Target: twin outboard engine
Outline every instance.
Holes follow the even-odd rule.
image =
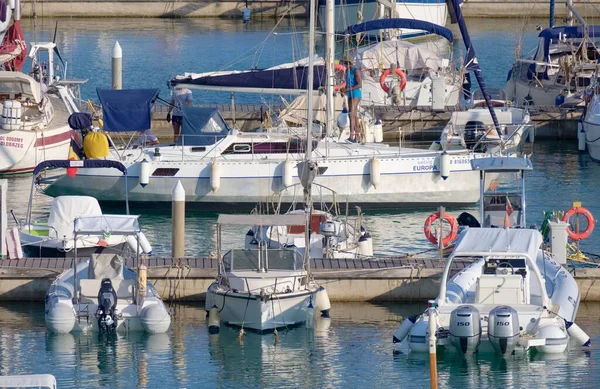
[[[451,312],[450,325],[449,331],[451,344],[461,353],[467,355],[477,352],[481,337],[481,324],[479,311],[474,306],[463,305],[455,309]]]
[[[113,332],[117,327],[117,318],[115,312],[117,305],[117,296],[115,291],[109,278],[106,278],[102,280],[100,289],[98,295],[98,308],[96,316],[98,317],[98,326],[101,332]]]
[[[488,336],[490,342],[496,351],[502,355],[508,355],[512,353],[517,346],[520,336],[520,331],[519,320],[517,312],[514,308],[507,306],[498,306],[490,311],[488,325]]]

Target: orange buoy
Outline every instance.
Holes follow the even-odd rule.
[[[458,224],[455,218],[450,215],[450,214],[445,212],[443,217],[450,225],[450,233],[442,239],[442,243],[444,247],[449,245],[453,241],[457,238],[458,234]],[[424,233],[428,240],[435,245],[438,245],[438,241],[436,237],[432,234],[431,228],[434,222],[440,218],[440,212],[435,212],[430,215],[426,220],[424,226]]]
[[[387,93],[389,92],[389,88],[385,83],[386,79],[391,73],[390,69],[386,69],[382,74],[380,77],[380,85],[383,90]],[[407,78],[405,74],[401,69],[395,68],[394,72],[397,75],[401,78],[400,91],[403,91],[405,87],[407,82]]]
[[[340,64],[335,64],[335,71],[337,71],[341,72],[345,75],[346,69],[346,67]],[[335,91],[339,91],[339,89],[344,88],[346,85],[345,76],[344,77],[344,81],[339,85],[335,85],[334,88]]]
[[[594,229],[595,221],[590,211],[583,207],[573,207],[567,211],[561,220],[568,223],[571,218],[576,215],[582,215],[586,218],[587,222],[587,227],[584,231],[577,233],[572,231],[570,223],[567,229],[567,233],[569,234],[569,238],[574,241],[584,240],[590,236]]]

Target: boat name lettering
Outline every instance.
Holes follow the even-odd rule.
[[[433,164],[430,164],[426,165],[419,165],[413,166],[413,171],[432,171],[438,170],[437,166]]]
[[[23,138],[10,136],[0,136],[0,146],[10,147],[17,148],[23,148]]]
[[[450,164],[457,165],[471,164],[470,163],[470,159],[468,158],[460,158],[458,159],[450,160]]]

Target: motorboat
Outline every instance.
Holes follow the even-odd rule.
[[[45,320],[47,327],[51,332],[64,333],[83,331],[91,331],[107,334],[116,332],[143,331],[150,333],[162,333],[167,331],[171,323],[170,313],[151,282],[147,282],[147,267],[144,263],[144,256],[140,257],[139,252],[134,257],[137,270],[127,266],[125,257],[111,253],[94,254],[89,258],[82,261],[78,254],[78,236],[111,234],[115,235],[132,236],[139,243],[140,228],[137,215],[104,215],[97,216],[84,215],[75,219],[74,224],[75,256],[73,260],[73,267],[60,274],[47,290],[45,301]]]
[[[508,75],[505,91],[508,99],[514,101],[517,106],[521,107],[526,105],[538,108],[546,108],[559,106],[568,107],[584,106],[584,90],[595,82],[596,75],[595,70],[600,54],[597,48],[600,31],[600,26],[588,24],[574,7],[572,3],[567,2],[567,9],[569,13],[569,23],[565,26],[554,26],[554,20],[550,19],[550,25],[539,33],[539,42],[535,55],[530,58],[520,58],[516,59]],[[574,15],[580,25],[572,25]]]
[[[442,276],[439,293],[423,314],[405,319],[394,335],[394,344],[407,339],[409,349],[416,352],[427,352],[431,335],[435,331],[436,345],[465,354],[490,351],[503,355],[534,349],[544,353],[563,353],[572,337],[585,346],[590,344],[589,337],[574,323],[581,296],[576,281],[566,267],[567,223],[562,221],[549,221],[551,249],[543,249],[544,238],[539,231],[527,227],[525,215],[526,210],[524,172],[532,170],[531,162],[526,158],[500,156],[473,161],[473,169],[482,172],[481,187],[483,195],[480,205],[481,227],[466,228],[460,235],[446,263]],[[497,188],[484,193],[487,174],[497,175],[499,173],[520,175],[520,192]],[[455,261],[471,261],[468,265],[451,276]]]
[[[0,388],[26,388],[49,389],[57,389],[56,378],[51,374],[31,374],[29,375],[4,375],[0,376]]]
[[[309,269],[308,257],[302,255],[294,248],[279,248],[271,249],[261,240],[255,249],[231,249],[222,254],[219,246],[217,255],[219,259],[217,280],[208,287],[205,305],[206,310],[219,318],[222,323],[262,332],[305,324],[309,326],[314,318],[315,309],[328,312],[329,306],[323,304],[317,305],[318,293],[323,299],[324,289],[318,286],[312,278]],[[306,226],[306,215],[264,215],[252,214],[250,215],[219,215],[217,226],[217,241],[220,242],[222,226]],[[219,319],[209,317],[210,324]]]
[[[54,52],[57,46],[53,42],[33,44],[29,56],[32,60],[32,77],[20,71],[27,55],[26,45],[20,25],[21,6],[20,0],[8,3],[14,6],[11,13],[7,14],[9,20],[12,13],[14,22],[7,30],[3,30],[5,38],[0,59],[10,71],[0,71],[0,101],[2,116],[0,123],[0,175],[31,172],[39,162],[46,160],[67,158],[72,139],[77,137],[67,123],[68,115],[79,110],[74,102],[73,89],[85,81],[61,80],[55,73]],[[41,65],[38,57],[44,51],[48,60],[47,67],[45,60]],[[8,50],[11,54],[4,54]],[[11,9],[9,4],[6,8]]]
[[[82,215],[102,216],[102,210],[97,200],[89,196],[60,196],[53,199],[48,218],[32,220],[31,210],[34,195],[32,183],[27,218],[24,223],[18,222],[19,230],[19,237],[25,257],[72,257],[74,253],[75,242],[73,228],[75,219]],[[86,257],[99,252],[123,254],[125,250],[140,251],[148,255],[152,255],[152,247],[141,230],[139,234],[140,247],[132,236],[118,235],[79,235],[77,244],[79,256]],[[38,175],[47,168],[63,168],[72,164],[68,160],[44,161],[34,169],[33,182],[37,181]],[[100,159],[93,164],[100,169],[111,169],[119,167],[119,163],[105,163]],[[121,165],[121,170],[125,172],[125,168]]]

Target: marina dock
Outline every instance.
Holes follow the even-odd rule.
[[[311,270],[316,281],[327,289],[330,299],[337,302],[424,302],[437,296],[439,289],[440,278],[446,262],[435,259],[411,257],[384,257],[376,259],[364,260],[342,259],[311,259]],[[217,272],[217,258],[151,258],[146,261],[149,267],[148,277],[164,300],[198,302],[204,301],[207,287],[214,282]],[[48,288],[57,276],[64,270],[73,266],[73,259],[24,258],[19,260],[0,260],[0,301],[43,301]],[[600,259],[594,259],[595,267],[577,267],[570,270],[579,286],[582,302],[600,302]],[[469,262],[456,260],[453,267],[453,274],[465,267]],[[130,258],[125,265],[135,268],[136,264]]]

